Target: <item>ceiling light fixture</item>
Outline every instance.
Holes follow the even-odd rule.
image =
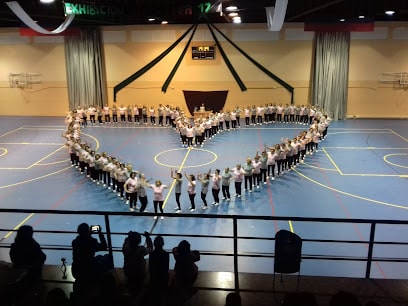
[[[55,2],[55,0],[40,0],[41,3],[47,4]]]
[[[233,19],[233,23],[241,23],[242,22],[241,17],[237,16],[232,18]]]
[[[168,21],[164,20],[160,22],[162,23],[160,24],[168,24]]]
[[[232,12],[228,14],[228,16],[233,17],[239,16],[238,15],[238,13],[236,12]]]
[[[396,12],[392,10],[389,10],[385,11],[385,14],[389,16],[393,16],[395,13]]]
[[[360,19],[364,19],[366,17],[363,15],[359,15],[358,18]]]
[[[153,18],[148,18],[148,21],[151,22],[155,21],[157,19]]]
[[[233,5],[231,5],[227,7],[224,9],[227,11],[237,11],[238,9],[238,7]]]
[[[345,22],[345,20],[346,19],[342,18],[338,21],[343,22]]]

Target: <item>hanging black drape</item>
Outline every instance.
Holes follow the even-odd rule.
[[[227,90],[219,91],[191,91],[183,90],[183,92],[189,112],[193,115],[195,107],[198,110],[203,103],[205,106],[206,110],[212,110],[214,113],[219,111],[224,108],[225,103],[227,98],[228,92]]]

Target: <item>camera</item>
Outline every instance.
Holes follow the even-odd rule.
[[[102,230],[101,229],[100,225],[92,225],[90,228],[90,232],[93,233],[98,233]]]

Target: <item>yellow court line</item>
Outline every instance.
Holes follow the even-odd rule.
[[[96,144],[95,148],[95,152],[99,149],[100,145],[99,142],[96,137],[93,136],[86,133],[81,132],[81,135],[85,135],[89,137],[94,140]]]
[[[325,148],[332,149],[343,149],[348,150],[346,149],[355,150],[408,150],[408,148],[407,147],[403,148],[387,147],[335,147],[325,146]]]
[[[408,154],[404,153],[406,154],[389,154],[384,156],[383,159],[385,162],[389,164],[397,167],[406,168],[408,169],[408,166],[405,166],[393,163],[387,160],[388,157],[391,156],[407,156]]]
[[[335,169],[325,168],[314,166],[305,162],[303,164],[309,167],[321,170],[330,171],[336,171],[336,172],[339,170]]]
[[[325,149],[324,146],[322,149],[323,151],[331,162],[335,168],[339,173],[341,175],[343,175],[342,171],[340,169],[336,164],[334,161]]]
[[[61,147],[49,154],[38,161],[29,166],[27,169],[29,169],[36,165],[47,158],[59,151],[65,147],[63,144]]]
[[[399,134],[393,130],[390,130],[392,133],[396,135],[402,139],[406,142],[408,142],[408,139]]]
[[[9,231],[4,237],[0,239],[0,241],[2,241],[6,239],[11,236],[14,232],[15,231],[25,223],[32,217],[34,216],[34,213],[29,214],[26,218],[13,228],[13,231]]]
[[[23,126],[16,129],[12,130],[10,130],[10,131],[5,133],[1,135],[0,134],[0,138],[14,132],[19,130],[23,128]]]
[[[353,133],[362,133],[362,134],[370,132],[371,133],[380,133],[378,134],[387,133],[392,133],[391,130],[387,129],[374,129],[372,130],[344,130],[336,132],[330,133],[332,134],[336,134]]]
[[[341,175],[346,176],[354,176],[371,177],[401,177],[401,174],[368,174],[370,173],[364,174],[357,174],[349,173],[351,174],[344,173]]]
[[[171,149],[163,151],[159,153],[154,156],[154,161],[158,164],[165,167],[175,168],[178,166],[176,165],[171,165],[165,164],[159,161],[158,157],[162,155],[163,154],[173,151],[177,151],[184,150],[184,148],[177,148],[175,149]],[[213,152],[205,149],[200,148],[196,148],[195,151],[202,151],[207,152],[213,155],[214,159],[206,163],[194,165],[186,167],[184,168],[189,168],[202,167],[213,163],[217,160],[218,156]]]
[[[293,225],[291,220],[288,220],[289,225],[290,229],[291,232],[294,233],[294,230]]]
[[[163,206],[164,208],[169,198],[171,193],[174,188],[176,182],[174,179],[173,182],[170,188],[168,193],[167,194],[163,204]],[[178,170],[181,174],[181,171],[184,166],[184,165],[186,162],[191,150],[193,149],[189,148],[188,149],[188,150]]]
[[[407,207],[400,205],[389,203],[384,202],[371,199],[356,195],[328,186],[316,181],[305,175],[301,173],[297,170],[293,169],[294,172],[313,183],[325,188],[336,192],[342,194],[355,198],[366,201],[378,204],[395,208],[405,209],[408,210],[408,207]]]
[[[0,153],[0,157],[6,155],[8,152],[9,151],[5,148],[0,148],[0,150],[1,150],[5,151],[1,154]]]
[[[65,162],[69,161],[69,159],[64,159],[66,160],[63,160],[55,162],[48,163],[38,164],[37,162],[36,166],[46,166],[53,165],[61,163],[67,163]]]
[[[29,130],[65,130],[64,128],[58,127],[34,127],[36,126],[32,127],[27,127],[23,126],[22,129]]]
[[[31,182],[44,178],[45,178],[52,175],[57,174],[71,168],[70,166],[65,168],[64,168],[60,170],[50,173],[46,174],[47,175],[40,176],[36,178],[31,179],[8,185],[2,186],[0,186],[0,189],[2,189],[16,186]]]

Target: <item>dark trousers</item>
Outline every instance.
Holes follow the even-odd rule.
[[[218,189],[214,189],[213,187],[212,192],[212,193],[214,200],[215,203],[219,203],[219,194],[220,190]]]
[[[160,212],[163,213],[163,205],[164,201],[155,201],[157,200],[153,201],[154,207],[154,211],[156,214],[159,207]]]
[[[245,187],[245,190],[248,190],[248,183],[249,185],[249,189],[252,190],[252,175],[245,175],[245,180],[244,178],[245,184],[244,183]]]
[[[140,196],[139,195],[139,200],[141,204],[140,212],[144,212],[146,208],[148,201],[147,196],[142,197]]]
[[[129,207],[132,208],[136,207],[137,205],[137,192],[133,192],[131,193],[127,193],[127,197],[129,200]]]
[[[226,186],[222,185],[222,193],[224,198],[230,199],[230,195],[229,186]]]
[[[195,195],[197,194],[193,193],[195,194],[190,194],[189,192],[189,197],[191,205],[191,209],[195,209]]]
[[[235,190],[237,195],[241,195],[242,183],[243,182],[236,182],[235,180]]]
[[[201,198],[203,202],[204,206],[207,206],[206,195],[206,193],[202,193],[201,191]]]

